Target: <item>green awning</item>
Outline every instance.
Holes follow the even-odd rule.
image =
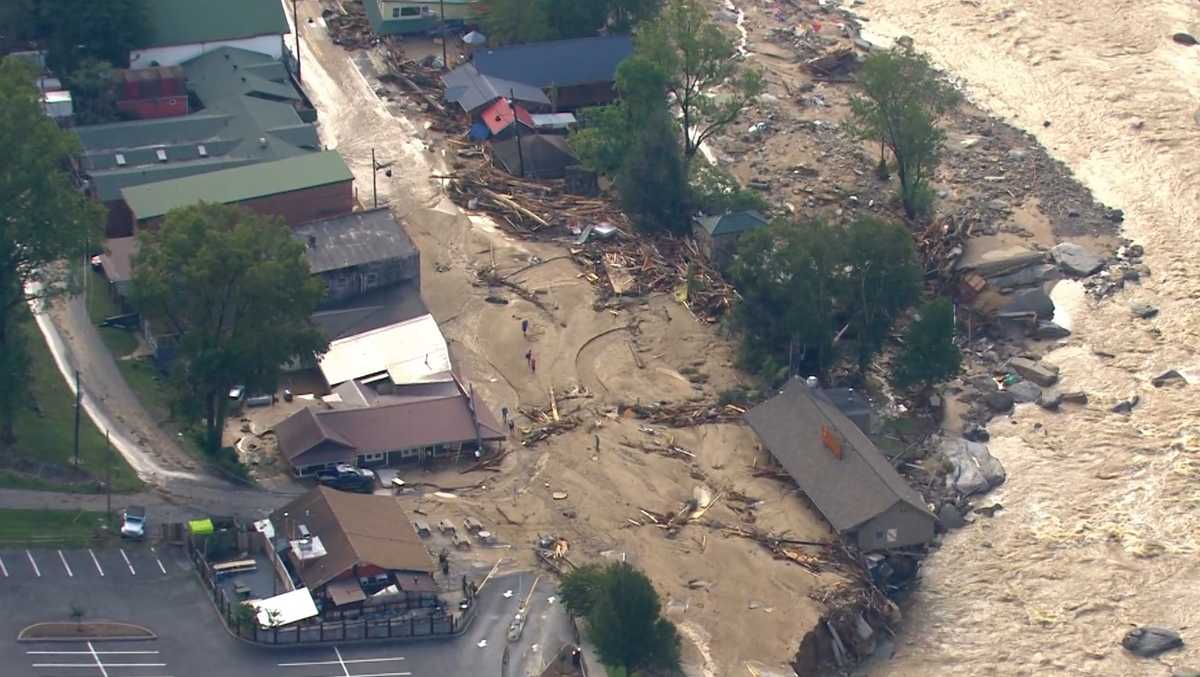
[[[189,531],[194,535],[208,535],[214,533],[214,527],[211,519],[206,518],[204,519],[188,521]]]

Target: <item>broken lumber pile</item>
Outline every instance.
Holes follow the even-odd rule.
[[[628,414],[655,424],[678,428],[714,423],[729,422],[741,422],[746,410],[733,404],[722,405],[710,403],[657,403],[646,405],[635,403],[618,405],[618,413],[623,416]]]
[[[555,412],[556,407],[549,407],[542,409],[530,406],[526,406],[519,409],[520,413],[534,423],[530,426],[518,428],[522,436],[522,445],[528,447],[556,435],[570,431],[579,426],[579,419],[572,415],[561,415]]]
[[[481,154],[483,161],[459,168],[453,174],[433,177],[449,180],[448,191],[451,198],[456,204],[469,210],[486,212],[501,224],[506,224],[515,232],[526,235],[545,228],[583,226],[606,222],[628,231],[628,218],[607,200],[570,194],[565,191],[565,181],[558,179],[530,180],[514,176],[496,167],[493,163],[489,146],[483,146]]]
[[[750,527],[726,525],[716,521],[705,521],[704,525],[724,534],[755,541],[771,553],[777,559],[790,561],[799,565],[813,573],[818,573],[836,562],[836,555],[832,544],[787,538],[782,535],[776,535]],[[818,548],[817,554],[803,551],[798,547]]]
[[[371,47],[380,42],[380,37],[373,32],[366,15],[362,0],[347,0],[341,3],[344,13],[337,12],[326,9],[322,13],[334,44],[351,49],[363,49]]]

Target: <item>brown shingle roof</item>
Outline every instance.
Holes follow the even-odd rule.
[[[901,502],[907,503],[922,513],[929,514],[922,498],[900,475],[867,436],[828,400],[797,378],[790,381],[780,394],[753,408],[746,416],[747,421],[801,489],[838,532],[849,531]],[[841,459],[823,442],[823,429],[827,431],[834,445],[841,448]]]
[[[319,486],[273,513],[271,519],[282,538],[297,539],[300,525],[305,525],[311,534],[319,539],[326,552],[324,556],[301,562],[294,561],[297,573],[308,588],[316,589],[358,565],[374,565],[386,570],[431,573],[436,569],[433,562],[404,511],[393,497],[353,494]]]
[[[476,431],[467,396],[460,392],[450,396],[406,397],[399,402],[381,403],[371,407],[325,410],[307,407],[275,426],[279,449],[295,467],[347,460],[360,453],[393,451],[476,440]],[[476,397],[475,406],[482,440],[499,440],[505,437],[502,426],[488,408]]]

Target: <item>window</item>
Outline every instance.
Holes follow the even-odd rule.
[[[400,9],[400,16],[411,17],[420,16],[422,13],[422,8],[418,7],[404,7]]]
[[[366,463],[382,461],[385,457],[385,453],[381,452],[375,453],[363,454],[359,456],[360,462]]]
[[[414,448],[404,449],[400,451],[400,456],[403,458],[410,458],[419,454],[419,450]]]
[[[393,8],[392,11],[392,18],[399,18],[401,12],[400,8]]]
[[[375,273],[367,273],[365,277],[365,283],[366,287],[370,288],[376,286],[378,283],[378,275]]]

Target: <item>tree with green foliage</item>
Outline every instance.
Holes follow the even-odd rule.
[[[663,96],[666,86],[665,76],[661,70],[635,56],[625,60],[618,66],[615,83],[621,99],[609,105],[586,108],[581,112],[582,122],[580,127],[567,139],[583,166],[610,177],[616,174],[637,145],[637,139],[647,120],[661,115],[666,110],[666,102]]]
[[[43,32],[48,49],[48,64],[55,73],[70,74],[87,57],[102,60],[119,67],[128,67],[129,52],[145,44],[150,32],[148,0],[39,0],[38,6],[39,30]]]
[[[767,211],[768,203],[759,192],[742,187],[732,175],[709,163],[702,158],[694,158],[689,167],[689,203],[693,211],[714,215],[730,212],[749,210]]]
[[[928,183],[934,172],[944,135],[937,125],[940,119],[956,107],[961,99],[960,93],[935,72],[927,57],[908,48],[899,48],[874,52],[864,62],[859,78],[864,95],[851,97],[851,117],[847,125],[848,130],[858,138],[878,141],[892,152],[900,182],[900,195],[908,219],[927,214],[932,205],[932,192]]]
[[[741,361],[748,368],[773,378],[802,365],[811,372],[823,373],[833,366],[837,292],[845,287],[838,278],[844,257],[842,251],[843,243],[837,230],[818,220],[799,223],[778,222],[743,235],[729,270],[730,276],[742,299],[735,307],[734,321],[742,336]]]
[[[639,22],[657,14],[661,0],[489,0],[487,12],[482,20],[484,30],[493,44],[508,44],[595,36],[606,28],[613,33],[627,32]]]
[[[82,125],[101,124],[120,120],[121,116],[117,108],[117,96],[112,76],[112,66],[107,62],[86,56],[80,63],[78,67],[64,79],[64,84],[71,90],[75,123]]]
[[[894,377],[898,385],[907,388],[920,385],[926,387],[954,376],[961,367],[961,353],[954,341],[954,308],[948,299],[938,298],[922,306],[904,336],[904,347],[899,357]]]
[[[637,227],[650,232],[664,232],[683,233],[689,230],[687,202],[687,176],[686,163],[679,151],[673,124],[664,110],[644,121],[631,152],[625,158],[616,178],[616,183],[622,207],[633,216]]]
[[[601,661],[607,665],[623,668],[628,675],[639,669],[676,670],[679,664],[680,640],[675,626],[661,615],[661,601],[651,582],[645,575],[627,563],[615,562],[601,567],[594,565],[582,567],[565,575],[562,586],[564,603],[571,614],[587,617],[589,637],[596,645]]]
[[[878,351],[899,314],[919,297],[920,274],[910,234],[901,226],[864,218],[841,228],[814,221],[797,224],[778,222],[744,235],[728,272],[741,296],[733,319],[742,336],[741,360],[746,367],[776,381],[794,373],[823,374],[833,367],[841,354],[849,354],[862,369]],[[842,342],[834,341],[839,334],[848,337]]]
[[[100,238],[99,226],[103,221],[103,208],[85,197],[74,185],[67,169],[79,146],[75,137],[61,129],[43,113],[31,68],[11,57],[0,60],[0,147],[7,149],[0,163],[0,444],[10,444],[15,440],[14,415],[26,399],[29,361],[19,325],[27,316],[30,301],[42,302],[73,291],[72,264],[76,264]]]
[[[846,287],[843,302],[850,330],[855,338],[858,366],[863,369],[878,352],[900,313],[919,299],[921,288],[921,274],[911,234],[902,226],[867,217],[850,223],[845,232]]]
[[[219,452],[230,387],[241,383],[253,389],[274,389],[282,365],[295,358],[302,358],[324,350],[328,345],[309,319],[325,293],[321,280],[310,275],[302,244],[296,241],[282,219],[263,216],[236,206],[203,203],[170,211],[157,229],[142,229],[138,236],[140,250],[133,263],[133,302],[142,314],[177,336],[178,352],[174,376],[185,410],[202,410],[205,429],[205,445],[210,453]]]
[[[635,58],[647,68],[655,68],[661,72],[681,124],[681,139],[684,156],[690,160],[706,140],[736,120],[765,88],[760,72],[742,66],[736,58],[735,44],[712,21],[701,0],[670,0],[657,18],[640,26],[635,35]],[[727,92],[719,96],[712,90],[724,87]]]

